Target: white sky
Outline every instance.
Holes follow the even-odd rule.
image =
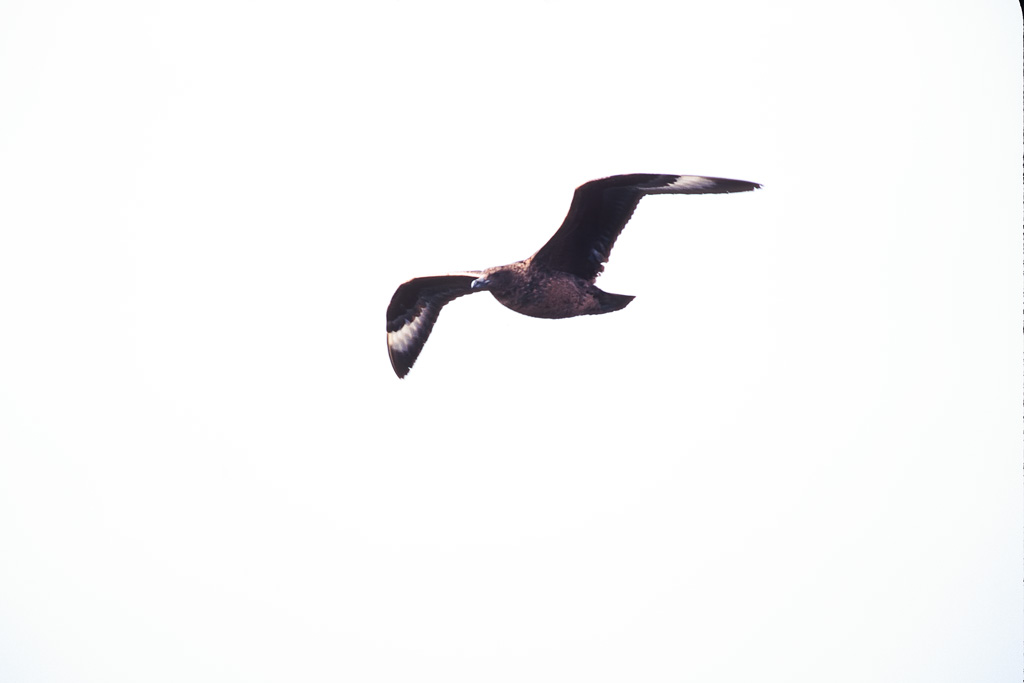
[[[1010,0],[644,2],[418,3],[414,2],[41,1],[0,4],[0,681],[15,682],[303,681],[402,682],[1018,681],[1022,670],[1021,301],[1021,12]],[[616,314],[554,322],[517,316],[483,294],[447,306],[411,376],[397,381],[385,354],[384,309],[396,285],[411,277],[507,263],[532,254],[561,222],[576,184],[626,171],[720,175],[765,183],[748,195],[645,198],[617,246],[600,286],[638,299]]]

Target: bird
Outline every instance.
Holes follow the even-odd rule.
[[[631,217],[642,197],[655,194],[709,194],[743,192],[760,188],[762,184],[741,180],[694,175],[622,174],[589,181],[576,188],[567,216],[554,235],[532,256],[513,263],[477,271],[463,271],[411,279],[398,286],[387,308],[387,346],[392,367],[399,378],[404,378],[415,363],[443,307],[454,299],[473,293],[488,291],[507,308],[530,317],[556,319],[609,313],[623,309],[635,296],[605,292],[594,285],[595,281],[602,271],[617,238]]]

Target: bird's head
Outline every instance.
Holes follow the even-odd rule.
[[[496,271],[486,273],[472,282],[470,286],[474,290],[484,290],[501,292],[509,289],[514,285],[515,279],[515,274],[507,270],[494,270]]]

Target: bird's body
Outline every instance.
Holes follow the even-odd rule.
[[[527,259],[489,269],[412,279],[398,287],[387,309],[388,350],[393,367],[398,377],[404,377],[415,362],[443,306],[455,298],[478,291],[489,291],[504,306],[524,315],[541,318],[561,318],[608,313],[624,308],[635,297],[604,292],[593,284],[608,258],[615,241],[642,197],[648,194],[695,194],[740,192],[759,188],[759,184],[745,181],[695,176],[630,174],[591,181],[577,188],[568,213],[561,227],[540,250]]]
[[[555,319],[610,312],[622,308],[632,300],[632,296],[610,294],[599,289],[591,282],[574,274],[531,267],[532,258],[483,271],[481,278],[493,296],[503,305],[517,312],[531,317]]]

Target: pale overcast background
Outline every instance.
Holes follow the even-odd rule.
[[[1020,680],[1022,665],[1021,11],[1011,0],[524,2],[7,1],[0,6],[0,673],[3,683],[307,682],[987,682]],[[723,175],[765,183],[749,195],[647,197],[617,244],[601,287],[638,298],[618,314],[561,321],[522,318],[482,294],[450,304],[408,379],[395,378],[385,351],[385,308],[397,284],[411,277],[507,263],[530,255],[559,226],[578,183],[622,172]]]

